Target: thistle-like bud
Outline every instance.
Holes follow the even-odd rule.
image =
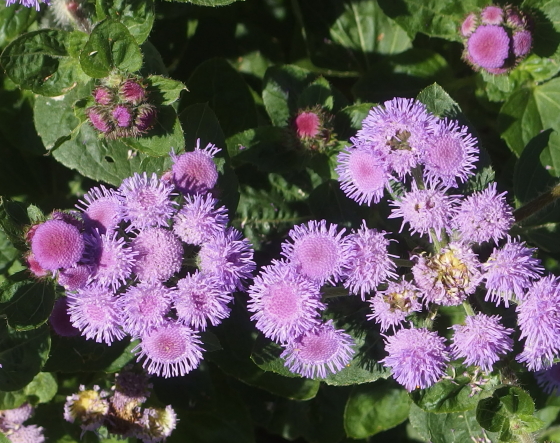
[[[111,121],[106,109],[100,106],[95,106],[88,108],[86,112],[90,122],[94,128],[101,132],[106,134],[112,131],[114,127]]]
[[[119,95],[124,102],[130,103],[134,105],[138,105],[143,102],[147,99],[147,92],[144,85],[133,79],[128,79],[120,86],[119,91]]]
[[[156,120],[157,114],[157,110],[155,106],[146,103],[139,106],[137,115],[134,123],[137,130],[141,133],[145,133],[149,131],[154,125]]]
[[[133,115],[131,110],[128,106],[120,104],[115,107],[111,112],[111,114],[117,127],[123,128],[127,128],[131,126],[133,119]]]
[[[102,86],[97,86],[92,93],[94,99],[98,104],[103,105],[107,105],[111,104],[115,97],[113,93],[109,88]]]
[[[297,139],[296,145],[302,147],[309,152],[324,152],[332,143],[334,135],[332,131],[332,115],[331,115],[318,106],[312,108],[300,109],[292,122],[292,127]]]

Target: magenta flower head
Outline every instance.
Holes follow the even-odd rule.
[[[36,259],[33,253],[30,252],[26,255],[25,260],[29,271],[33,277],[37,278],[41,278],[49,275],[49,271],[42,268]]]
[[[488,316],[481,313],[472,316],[468,316],[465,320],[465,325],[455,325],[452,327],[455,331],[451,348],[451,354],[454,359],[461,358],[465,358],[464,365],[474,365],[479,366],[484,372],[491,372],[495,362],[499,360],[499,355],[504,355],[511,351],[513,347],[513,340],[509,337],[513,330],[502,326],[499,321],[500,316]]]
[[[141,134],[147,133],[151,129],[153,128],[156,122],[157,116],[157,108],[151,104],[145,103],[137,107],[137,114],[134,123],[136,131]]]
[[[31,241],[31,250],[39,265],[44,269],[53,271],[62,268],[70,267],[77,263],[81,258],[85,248],[84,241],[81,234],[78,229],[74,226],[61,220],[48,220],[37,227],[34,231]]]
[[[121,85],[119,89],[119,95],[122,100],[133,105],[138,105],[143,102],[147,99],[147,92],[145,86],[139,82],[133,79],[126,79]]]
[[[473,13],[470,13],[464,20],[462,24],[461,25],[461,34],[465,37],[467,37],[471,35],[477,27],[478,23],[477,24],[478,19],[477,15]]]
[[[218,178],[218,172],[213,159],[221,149],[210,143],[203,149],[200,148],[200,139],[198,139],[196,147],[194,151],[184,153],[179,156],[171,155],[174,162],[172,167],[173,181],[175,185],[182,193],[187,194],[206,193],[214,187]]]
[[[162,228],[150,228],[141,231],[131,242],[131,246],[133,251],[138,254],[132,269],[139,279],[144,282],[151,281],[159,281],[164,282],[180,270],[182,264],[183,246],[180,240],[171,232]]]
[[[530,31],[526,30],[522,30],[513,34],[513,51],[516,57],[525,57],[530,52],[532,45],[532,35]]]
[[[166,378],[185,375],[197,367],[202,359],[202,351],[200,339],[189,327],[170,321],[162,326],[152,329],[143,336],[141,342],[132,352],[136,352],[137,357],[137,361],[144,359],[143,366],[149,374],[152,374]]]
[[[211,275],[218,279],[227,291],[242,290],[245,288],[245,280],[251,278],[256,265],[253,259],[254,250],[248,240],[242,236],[240,232],[235,229],[230,227],[216,235],[213,239],[203,244],[199,253],[200,268],[202,272]]]
[[[361,296],[362,300],[365,300],[365,295],[372,291],[381,283],[391,278],[396,278],[396,265],[392,259],[398,257],[388,253],[388,249],[390,240],[385,238],[386,232],[367,228],[364,220],[361,227],[354,233],[347,236],[345,240],[347,244],[347,256],[342,265],[342,271],[344,282],[344,287],[349,288],[350,293]]]
[[[560,395],[560,363],[556,363],[546,370],[536,372],[534,375],[536,380],[538,384],[543,390],[547,394],[558,396]]]
[[[317,221],[313,220],[305,224],[295,226],[288,234],[291,241],[282,243],[282,255],[291,263],[306,277],[321,285],[328,281],[332,283],[338,282],[341,278],[343,271],[342,267],[349,257],[348,245],[343,236],[345,229],[338,231],[338,226],[334,224],[327,225],[325,220]]]
[[[132,110],[125,105],[119,104],[111,111],[111,114],[115,123],[117,127],[123,128],[127,128],[131,125],[133,118]]]
[[[94,99],[97,104],[104,105],[110,105],[115,98],[113,92],[108,88],[104,86],[98,86],[93,90],[92,94]]]
[[[100,106],[94,106],[87,109],[86,113],[92,126],[96,129],[102,133],[107,134],[111,132],[114,128],[112,120],[110,115],[104,107]]]
[[[489,25],[500,25],[504,20],[504,11],[499,6],[495,6],[491,5],[484,8],[480,14],[482,23]]]
[[[299,138],[313,138],[317,136],[320,131],[321,127],[321,122],[320,118],[316,113],[312,112],[300,112],[297,116],[294,121],[296,132]]]
[[[416,263],[412,268],[413,275],[417,286],[421,291],[426,302],[449,306],[459,305],[470,295],[474,293],[482,278],[480,270],[480,264],[477,257],[469,247],[459,243],[450,243],[447,247],[431,256],[427,256],[423,254],[412,256]]]
[[[57,282],[67,290],[65,291],[75,291],[84,287],[94,273],[95,271],[94,266],[87,264],[76,264],[74,267],[61,269],[58,273]]]
[[[177,313],[178,320],[200,331],[204,331],[208,324],[215,326],[221,323],[223,319],[229,317],[230,310],[228,306],[233,298],[228,291],[226,291],[220,281],[214,277],[197,271],[193,274],[189,275],[177,282],[177,290],[174,297],[174,306]]]
[[[325,306],[321,301],[320,286],[297,272],[294,268],[284,261],[273,261],[272,265],[263,267],[262,271],[254,280],[253,284],[248,291],[250,298],[248,302],[248,310],[254,313],[250,319],[256,322],[256,327],[267,337],[279,343],[286,343],[294,340],[308,331],[320,325],[319,311],[325,310]]]
[[[175,212],[174,203],[170,199],[173,190],[172,186],[159,179],[155,173],[149,178],[145,172],[141,175],[136,173],[131,177],[124,179],[119,189],[119,193],[123,200],[124,210],[124,220],[130,221],[132,228],[142,229],[155,226],[167,226],[169,220]]]
[[[402,329],[385,339],[386,344],[385,349],[389,356],[380,361],[387,367],[391,368],[393,377],[397,382],[405,387],[409,392],[419,388],[424,389],[433,385],[444,375],[449,359],[448,351],[443,338],[438,336],[436,332],[423,329]]]
[[[499,239],[504,238],[514,222],[513,210],[505,200],[506,191],[498,195],[495,182],[489,185],[485,190],[473,194],[465,199],[458,207],[452,223],[454,228],[460,232],[462,240],[467,243],[480,243],[492,240],[497,243]]]
[[[467,44],[467,50],[469,58],[476,65],[482,68],[488,69],[493,68],[499,68],[504,65],[509,55],[509,51],[510,39],[503,27],[494,25],[482,25],[477,28],[469,38]]]
[[[326,378],[329,373],[337,373],[350,363],[354,353],[353,349],[354,343],[352,338],[342,330],[335,329],[331,319],[328,322],[308,331],[293,341],[288,343],[281,355],[290,371],[308,378]]]
[[[80,334],[80,331],[72,325],[69,313],[68,312],[68,302],[67,297],[58,298],[55,303],[49,319],[50,325],[57,335],[65,337],[72,337]]]
[[[86,228],[90,231],[96,229],[102,234],[115,229],[119,223],[123,218],[123,206],[122,199],[114,190],[105,188],[103,185],[98,186],[90,189],[76,207],[82,211]]]
[[[367,315],[367,320],[372,320],[379,324],[382,332],[401,324],[411,312],[418,312],[422,310],[422,305],[419,300],[421,295],[419,290],[412,283],[408,282],[403,279],[397,282],[389,282],[387,289],[383,291],[379,291],[369,302],[373,313]]]

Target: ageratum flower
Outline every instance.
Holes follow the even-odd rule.
[[[467,49],[469,58],[474,64],[486,69],[499,68],[504,65],[509,55],[509,51],[510,39],[503,27],[494,25],[482,25],[477,28],[470,36],[467,42]]]
[[[538,385],[542,388],[545,393],[556,396],[560,395],[560,363],[556,363],[546,370],[536,372],[534,375]]]
[[[44,428],[39,426],[33,425],[28,426],[20,426],[16,429],[12,429],[5,434],[9,441],[13,443],[43,443],[46,441],[43,434]]]
[[[511,351],[513,347],[513,340],[508,336],[514,331],[501,325],[499,316],[488,316],[480,313],[473,316],[468,316],[465,320],[465,325],[456,325],[452,326],[455,332],[453,338],[453,344],[451,347],[451,354],[454,359],[461,358],[465,358],[465,364],[479,366],[483,371],[488,372],[492,371],[494,363],[500,359],[499,355],[504,355]]]
[[[34,256],[41,268],[48,270],[55,270],[70,267],[76,264],[81,258],[85,247],[83,238],[78,229],[74,226],[61,220],[48,220],[37,227],[34,231],[31,241],[31,249]]]
[[[32,416],[34,409],[29,403],[24,403],[18,407],[13,409],[1,410],[0,413],[0,429],[4,432],[9,429],[12,429],[20,426]]]
[[[145,442],[161,442],[166,440],[175,428],[178,420],[175,412],[169,404],[166,408],[146,408],[143,412],[140,422],[141,426],[139,431],[136,433],[136,437]]]
[[[423,329],[401,329],[391,336],[385,338],[386,345],[385,349],[389,356],[380,361],[387,367],[391,368],[394,379],[409,391],[428,388],[438,381],[444,374],[450,359],[443,338],[438,336],[436,332]]]
[[[58,273],[57,282],[67,290],[65,291],[75,291],[84,287],[90,279],[90,277],[94,274],[95,270],[94,266],[87,264],[77,264],[72,267],[61,269]]]
[[[48,0],[6,0],[6,6],[11,6],[11,5],[16,3],[17,2],[22,5],[29,8],[34,7],[38,12],[40,9],[40,4],[43,3],[47,5],[49,5],[50,1]]]
[[[49,318],[49,323],[56,334],[63,337],[70,337],[79,335],[80,331],[72,325],[70,316],[68,312],[68,301],[67,297],[62,297],[57,299]]]
[[[248,310],[254,313],[250,319],[256,322],[256,327],[267,337],[277,342],[282,343],[292,341],[308,331],[320,325],[319,311],[325,310],[325,306],[321,301],[320,286],[297,272],[294,267],[283,261],[273,261],[272,265],[263,267],[262,271],[254,280],[253,284],[248,291],[250,298],[248,302]]]
[[[119,223],[123,218],[123,207],[122,198],[112,189],[108,189],[102,185],[90,189],[79,202],[76,207],[82,211],[85,224],[87,230],[92,231],[96,229],[102,234],[115,229]]]
[[[84,385],[80,385],[79,392],[67,397],[64,407],[64,419],[71,423],[78,421],[83,431],[95,431],[102,425],[109,411],[109,403],[106,399],[108,393],[104,391],[100,390],[99,386],[94,386],[92,390],[85,390]]]
[[[175,156],[172,152],[171,157],[174,163],[172,167],[172,173],[173,181],[178,190],[185,194],[190,194],[205,193],[209,191],[216,185],[218,177],[218,172],[215,164],[213,158],[221,149],[210,143],[203,149],[200,148],[200,139],[198,139],[196,147],[194,151],[184,153],[179,156]]]
[[[290,371],[308,378],[326,378],[328,373],[336,373],[343,369],[350,361],[354,353],[352,347],[354,343],[351,337],[342,330],[336,330],[331,319],[328,322],[308,331],[293,341],[288,343],[281,355]]]
[[[180,240],[171,231],[158,227],[141,230],[131,243],[131,249],[138,254],[132,269],[141,282],[156,281],[166,281],[181,269],[183,254],[183,246]]]

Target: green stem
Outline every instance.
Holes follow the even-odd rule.
[[[324,299],[333,298],[344,296],[349,296],[349,293],[347,289],[342,287],[323,287],[322,290]]]
[[[398,267],[405,267],[409,268],[413,267],[415,263],[411,260],[406,259],[402,259],[398,258],[393,260]]]
[[[421,168],[419,166],[412,169],[411,172],[416,184],[418,189],[421,190],[425,189],[425,184],[424,182]]]
[[[467,315],[470,316],[474,316],[475,314],[473,309],[467,300],[466,300],[462,303]]]
[[[560,198],[560,182],[550,190],[541,195],[514,211],[513,214],[517,224],[522,221],[541,210],[546,206],[552,203],[557,199]]]

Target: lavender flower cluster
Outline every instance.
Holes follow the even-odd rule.
[[[141,341],[133,351],[150,373],[165,377],[184,375],[199,365],[203,350],[198,332],[219,323],[229,315],[233,291],[244,289],[244,281],[250,278],[255,267],[251,244],[235,229],[228,226],[227,210],[211,194],[219,175],[212,157],[220,150],[211,144],[202,150],[198,144],[195,150],[178,156],[173,155],[174,165],[161,179],[155,175],[137,174],[125,179],[116,191],[102,186],[91,189],[77,206],[79,210],[68,213],[54,212],[51,219],[30,228],[27,237],[31,247],[27,260],[31,270],[37,277],[52,276],[66,289],[67,297],[58,300],[50,322],[57,333],[65,335],[75,332],[65,319],[85,337],[108,345],[129,335]]]
[[[152,386],[146,373],[134,371],[130,366],[115,376],[115,381],[110,391],[101,390],[97,385],[88,390],[81,384],[79,392],[68,396],[64,408],[64,419],[72,423],[79,423],[83,433],[90,431],[97,432],[101,426],[105,426],[110,434],[123,438],[135,437],[146,443],[155,443],[163,441],[170,436],[176,426],[177,420],[176,413],[170,405],[163,408],[142,407],[150,395]]]
[[[32,415],[35,409],[30,404],[26,403],[14,409],[0,411],[0,430],[7,439],[13,443],[41,443],[45,442],[45,438],[43,434],[43,428],[35,425],[23,425],[24,422],[28,420]]]

